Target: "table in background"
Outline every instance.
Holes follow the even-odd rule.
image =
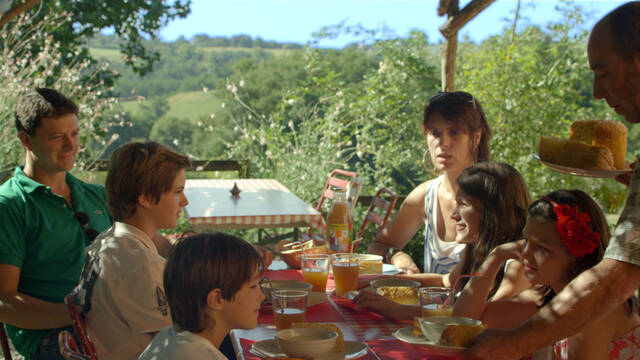
[[[322,214],[299,198],[277,180],[271,179],[188,179],[185,186],[185,194],[189,202],[185,209],[191,223],[195,230],[253,229],[276,228],[294,228],[293,236],[297,237],[297,228],[310,226],[324,232],[325,225]],[[231,196],[230,191],[235,183],[240,190],[239,197]]]

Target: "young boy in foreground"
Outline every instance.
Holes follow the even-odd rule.
[[[264,266],[262,258],[252,245],[234,236],[222,233],[209,234],[205,233],[189,237],[178,243],[170,252],[164,272],[164,285],[174,325],[159,332],[141,355],[139,360],[203,359],[227,360],[218,348],[231,329],[250,329],[256,327],[260,304],[264,298],[259,282]]]

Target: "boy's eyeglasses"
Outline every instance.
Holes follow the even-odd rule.
[[[87,227],[90,219],[88,214],[84,212],[80,211],[75,211],[74,216],[78,221],[83,229],[88,238],[90,242],[93,242],[95,238],[99,235],[98,231],[92,228]]]

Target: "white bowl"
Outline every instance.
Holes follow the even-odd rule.
[[[419,318],[420,327],[426,340],[436,344],[438,344],[443,331],[450,325],[482,325],[481,321],[475,319],[464,317],[436,316],[429,317],[423,317]]]
[[[308,359],[322,356],[331,352],[336,343],[338,336],[337,332],[319,328],[291,328],[277,331],[274,337],[282,351],[291,357]]]
[[[312,286],[311,284],[296,280],[270,280],[274,290],[305,290],[311,293]],[[268,282],[261,282],[261,289],[265,296],[265,302],[271,302],[272,296],[270,287]]]

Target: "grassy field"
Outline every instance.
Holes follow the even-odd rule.
[[[105,60],[112,63],[120,62],[121,64],[122,59],[120,51],[117,49],[95,48],[89,48],[89,53],[90,51],[91,56],[99,60]]]
[[[105,60],[111,63],[122,63],[122,57],[119,49],[111,49],[90,47],[89,50],[91,56],[99,60]],[[225,47],[205,47],[199,46],[195,49],[208,53],[213,52],[231,51],[229,52],[245,52],[250,53],[253,51],[258,50],[258,48]],[[265,53],[277,56],[285,55],[293,51],[301,51],[298,49],[262,49]]]
[[[221,104],[214,92],[205,93],[201,91],[196,91],[192,92],[184,92],[173,95],[167,99],[170,108],[165,116],[181,118],[187,118],[196,121],[202,116],[207,116],[221,109]],[[126,112],[135,113],[139,111],[144,101],[139,101],[134,100],[130,101],[122,101],[121,104]]]

